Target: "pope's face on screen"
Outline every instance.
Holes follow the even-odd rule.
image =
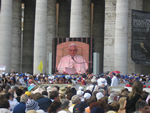
[[[71,57],[72,55],[74,58],[75,54],[76,56],[77,50],[76,46],[72,46],[70,47],[69,47],[68,51]]]

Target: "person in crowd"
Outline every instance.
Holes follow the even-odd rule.
[[[48,109],[47,113],[58,113],[61,109],[61,102],[57,101],[54,101],[54,103],[53,101]]]
[[[72,93],[68,93],[66,97],[67,100],[69,100],[69,106],[72,106],[72,102],[71,99],[74,95]]]
[[[43,91],[42,94],[45,98],[48,98],[48,92],[47,91]]]
[[[129,90],[126,88],[122,89],[121,92],[120,97],[127,97],[129,93]]]
[[[57,89],[58,92],[60,88],[61,87],[57,86],[57,85],[53,86],[54,89],[52,89],[52,91],[56,91],[56,89]],[[57,88],[55,89],[55,88]]]
[[[59,99],[59,95],[58,91],[52,91],[50,94],[50,98],[52,102],[57,101],[61,101]]]
[[[5,95],[9,102],[10,106],[10,111],[13,111],[13,109],[16,108],[14,107],[20,103],[14,98],[13,94],[9,93],[6,93]]]
[[[28,91],[27,91],[23,94],[26,94],[28,96],[28,100],[29,102],[32,98],[32,93]]]
[[[9,88],[8,93],[14,94],[14,90],[10,87],[10,90]]]
[[[118,74],[117,76],[118,80],[118,84],[126,84],[126,81],[124,79],[124,75],[122,75]]]
[[[135,106],[137,101],[143,98],[141,96],[143,89],[143,84],[139,81],[135,81],[132,87],[132,91],[130,92],[128,97],[127,100],[126,109],[126,113],[131,113],[135,111]]]
[[[107,106],[107,101],[106,103],[105,98],[102,98],[97,101],[98,106],[102,108],[103,109],[105,109],[106,104]]]
[[[26,105],[26,104],[28,100],[28,96],[26,94],[22,94],[24,95],[21,95],[20,99],[20,103],[17,105],[15,107],[13,111],[13,113],[25,113]]]
[[[91,98],[86,101],[88,106],[88,107],[85,108],[85,111],[88,113],[90,113],[91,110],[90,105],[91,103],[96,102],[97,104],[97,101],[95,97],[93,95]],[[92,104],[92,106],[93,106],[93,105]]]
[[[72,102],[72,106],[69,107],[69,111],[72,113],[73,113],[73,109],[75,105],[81,103],[80,97],[78,95],[74,95],[71,100]]]
[[[105,96],[106,92],[105,90],[101,88],[102,89],[99,89],[97,93],[100,92]],[[96,97],[96,94],[95,95]]]
[[[44,112],[42,109],[39,108],[41,107],[39,107],[37,102],[33,100],[29,101],[26,103],[26,111],[25,109],[26,112],[30,110],[34,110],[38,112],[39,110],[41,111],[42,110]]]
[[[65,99],[61,99],[60,103],[61,101],[61,110],[57,113],[72,113],[68,110],[69,106],[69,100]]]
[[[80,103],[81,104],[76,104],[73,109],[73,113],[84,113],[85,111],[85,107]]]
[[[59,91],[59,94],[66,94],[66,88],[65,87],[61,87]]]
[[[85,92],[83,96],[84,98],[84,102],[89,99],[90,99],[92,95],[90,93],[86,92],[86,94]]]
[[[12,81],[11,84],[14,85],[16,84],[16,74],[14,74],[11,78]]]
[[[23,93],[24,92],[20,89],[19,88],[16,92],[17,96],[16,98],[18,102],[20,102],[20,98]]]
[[[141,95],[142,99],[142,100],[146,101],[147,97],[148,97],[149,93],[145,91],[143,91]]]
[[[36,93],[35,96],[36,96],[36,100],[34,101],[38,102],[38,104],[39,108],[45,111],[46,112],[48,108],[51,104],[52,102],[49,98],[45,98],[42,94],[38,93]]]
[[[44,84],[48,84],[49,83],[48,78],[48,76],[45,76],[44,79]]]
[[[105,74],[103,72],[102,74],[101,72],[100,77],[97,81],[98,86],[102,86],[101,85],[103,82],[105,86],[107,86],[107,82],[105,78]]]
[[[12,85],[11,82],[10,76],[7,76],[7,82],[8,80],[7,84]]]
[[[110,104],[112,106],[113,110],[113,111],[118,112],[119,108],[119,102],[117,101],[115,101]]]
[[[47,90],[49,96],[50,92],[57,91],[59,90],[54,86],[53,87],[49,86],[48,86],[46,90]]]
[[[100,92],[99,91],[96,95],[96,99],[98,100],[102,98],[103,97],[105,96]]]
[[[14,95],[14,98],[17,98],[17,96],[16,92],[19,88],[16,86],[15,86],[12,88],[14,92],[13,91]]]
[[[10,105],[7,99],[3,99],[1,100],[0,101],[0,113],[10,113],[10,109],[9,111]]]
[[[90,113],[105,113],[103,109],[97,106],[93,108]]]
[[[19,77],[19,85],[25,85],[24,79],[23,78],[23,74],[20,74]]]
[[[109,96],[110,94],[110,90],[106,84],[108,84],[105,82],[107,82],[104,77],[103,79],[100,80],[102,81],[98,81],[102,83],[99,84],[98,90],[103,89],[104,89],[103,95],[105,96]]]
[[[93,76],[93,79],[92,77],[91,82],[92,84],[87,87],[86,90],[90,90],[93,94],[94,91],[97,91],[98,87],[97,85],[97,81],[95,76]]]
[[[115,92],[111,92],[110,95],[110,99],[108,100],[108,104],[110,104],[115,101],[117,101],[117,93]]]
[[[6,87],[4,88],[6,91],[7,92],[11,89],[10,85],[3,85]]]
[[[136,112],[145,113],[150,113],[150,108],[148,104],[147,105],[146,101],[140,100],[136,102]]]
[[[2,79],[1,80],[3,85],[6,85],[8,82],[7,77],[6,79],[5,74],[2,74]]]
[[[28,91],[27,87],[25,87],[22,89],[23,93],[23,94],[27,91]]]
[[[38,113],[34,110],[30,110],[25,113]]]
[[[33,84],[29,84],[31,85],[27,88],[31,87],[31,93],[33,94],[37,93],[41,93],[45,90]],[[29,90],[28,89],[28,91],[29,91]]]
[[[82,90],[78,90],[77,93],[78,96],[80,97],[81,101],[84,101],[84,97],[83,96],[84,92]]]
[[[112,85],[111,84],[111,71],[110,73],[109,71],[105,73],[105,76],[108,86]]]
[[[68,68],[72,68],[76,70],[77,71],[73,74],[78,73],[82,74],[86,73],[86,72],[88,68],[88,66],[85,60],[82,56],[76,54],[78,50],[77,47],[77,45],[73,43],[69,45],[68,49],[69,55],[65,56],[61,59],[57,68],[58,72],[61,74],[67,74],[66,67]]]
[[[75,88],[73,88],[75,87],[71,88],[73,96],[74,95],[76,95],[76,91],[77,92]]]
[[[7,99],[5,95],[4,94],[0,94],[0,100]]]
[[[98,103],[96,102],[92,102],[89,106],[90,109],[88,110],[91,110],[87,112],[90,113],[90,112],[93,108],[98,106]]]
[[[64,94],[59,94],[60,101],[61,99],[65,99],[66,97],[66,95]]]
[[[111,86],[118,86],[118,80],[115,73],[111,74],[113,75],[111,82]]]
[[[126,102],[127,97],[121,97],[118,102],[119,102],[120,107],[119,108],[118,113],[126,113],[126,106],[127,100]]]

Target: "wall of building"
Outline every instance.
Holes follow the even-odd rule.
[[[107,71],[113,71],[114,69],[114,42],[115,34],[114,36],[115,28],[116,10],[116,0],[105,0],[105,26],[104,47],[104,72]],[[131,58],[131,27],[131,13],[132,9],[139,10],[150,11],[149,5],[148,5],[150,1],[148,0],[129,0],[129,19],[128,17],[129,22],[128,29],[128,74],[132,73],[145,73],[145,74],[149,72],[149,70],[150,66],[142,66],[134,63]]]

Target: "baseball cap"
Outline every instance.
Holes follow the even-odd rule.
[[[86,100],[90,98],[91,96],[91,94],[90,93],[86,93],[85,92],[84,97]]]
[[[73,109],[73,113],[83,113],[85,110],[84,106],[81,104],[76,104]]]
[[[31,92],[27,91],[24,93],[28,96],[32,95],[31,94]]]

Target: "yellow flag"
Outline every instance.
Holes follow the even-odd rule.
[[[42,73],[43,67],[43,63],[41,59],[39,66],[38,67],[38,71],[39,69],[40,73]]]

